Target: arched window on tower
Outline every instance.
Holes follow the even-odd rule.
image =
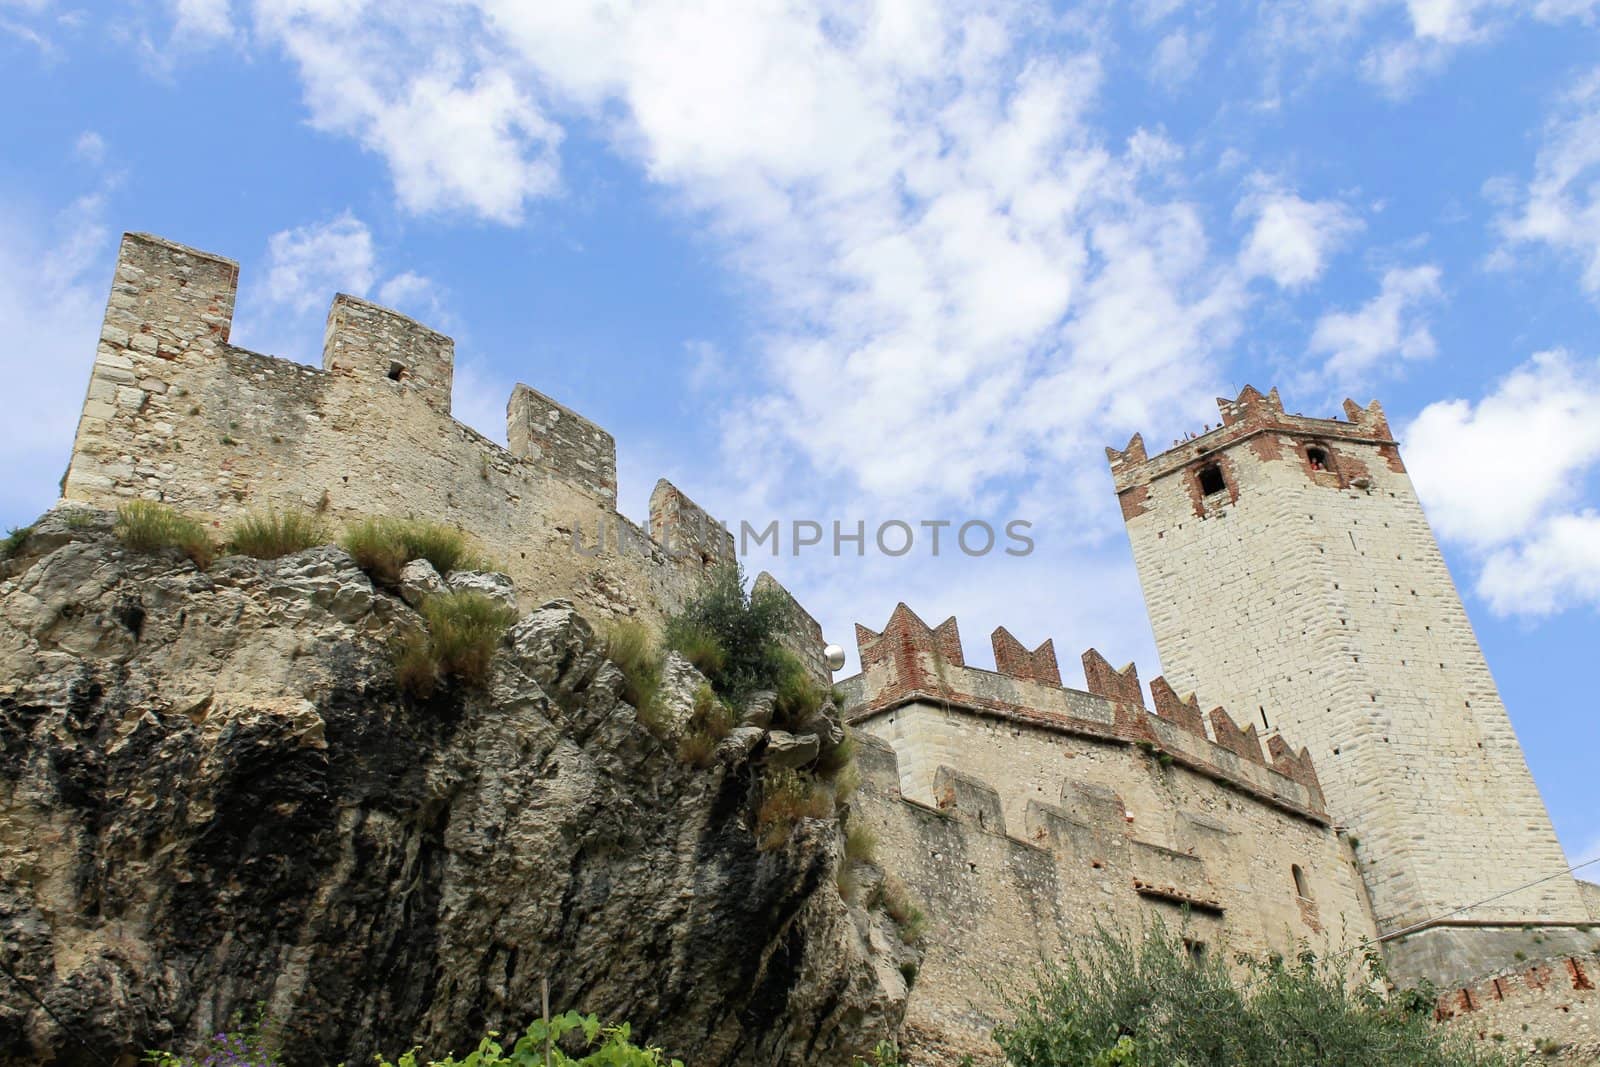
[[[1203,494],[1208,496],[1226,491],[1227,485],[1220,467],[1214,463],[1201,468],[1199,472],[1199,482]]]
[[[1303,870],[1297,863],[1291,866],[1291,871],[1297,895],[1301,898],[1307,900],[1312,899],[1309,885]]]
[[[1315,447],[1309,447],[1306,452],[1308,461],[1313,471],[1325,471],[1330,469],[1329,457],[1327,452],[1323,449]]]

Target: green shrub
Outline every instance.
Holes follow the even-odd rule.
[[[414,1049],[393,1062],[378,1056],[379,1067],[529,1067],[546,1062],[544,1056],[548,1047],[551,1067],[683,1067],[681,1061],[667,1059],[660,1048],[633,1044],[630,1025],[602,1026],[595,1015],[582,1016],[570,1011],[549,1021],[537,1020],[508,1048],[499,1043],[493,1033],[481,1040],[476,1050],[461,1061],[449,1056],[442,1060],[421,1060]],[[562,1047],[580,1043],[586,1055],[572,1059]]]
[[[775,688],[786,672],[779,637],[791,621],[787,600],[776,590],[747,592],[743,570],[736,562],[714,569],[686,608],[666,620],[665,646],[678,651],[705,673],[718,695],[737,707],[752,691]]]
[[[817,774],[825,779],[836,780],[843,771],[853,767],[856,745],[854,737],[847,726],[843,739],[839,745],[821,754],[814,769]]]
[[[891,874],[886,874],[878,886],[873,903],[881,908],[896,925],[903,941],[908,944],[915,944],[921,939],[926,927],[926,916],[913,898],[909,890],[899,878]]]
[[[229,532],[228,547],[236,553],[264,560],[275,559],[329,542],[329,532],[325,523],[316,515],[307,511],[291,510],[282,512],[274,511],[249,515],[237,521]]]
[[[794,825],[804,818],[828,819],[834,817],[835,811],[832,789],[806,772],[784,769],[766,772],[760,783],[761,799],[757,809],[756,828],[760,848],[765,851],[777,848],[786,842]]]
[[[0,560],[8,560],[22,548],[33,531],[33,526],[12,527],[0,543]]]
[[[605,634],[605,655],[622,671],[625,681],[621,696],[638,711],[640,720],[655,733],[659,734],[661,727],[657,702],[663,664],[662,657],[649,632],[641,623],[633,620],[623,620],[612,623]]]
[[[487,682],[493,657],[507,629],[516,621],[516,611],[494,599],[478,592],[462,591],[433,595],[423,602],[421,610],[428,632],[406,634],[395,647],[396,682],[403,690],[419,697],[429,696],[440,682],[453,679],[475,687]]]
[[[1295,958],[1237,956],[1238,978],[1219,953],[1200,953],[1157,920],[1140,933],[1120,934],[1103,929],[1074,945],[1062,963],[1043,965],[1030,989],[1008,1003],[1011,1020],[995,1030],[995,1039],[1013,1067],[1100,1067],[1111,1064],[1150,1067],[1184,1064],[1241,1067],[1489,1067],[1509,1062],[1500,1054],[1474,1045],[1468,1036],[1436,1027],[1429,1012],[1379,994],[1385,975],[1376,952],[1320,957],[1304,948]]]
[[[161,503],[140,500],[126,503],[117,508],[116,534],[128,548],[141,552],[156,552],[177,548],[201,569],[206,569],[215,558],[216,549],[204,525]]]
[[[376,580],[392,585],[397,582],[406,563],[418,559],[426,559],[441,576],[454,570],[482,568],[486,564],[474,551],[466,534],[455,527],[423,520],[377,517],[354,523],[346,531],[340,542],[361,568]]]

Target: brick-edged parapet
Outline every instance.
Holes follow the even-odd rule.
[[[1234,446],[1247,443],[1261,459],[1289,459],[1305,467],[1309,477],[1338,486],[1351,484],[1362,476],[1361,460],[1353,456],[1340,456],[1339,442],[1375,447],[1393,469],[1401,470],[1398,447],[1381,406],[1375,400],[1365,407],[1347,399],[1344,404],[1346,419],[1318,418],[1286,413],[1276,388],[1265,394],[1247,385],[1235,399],[1217,398],[1223,424],[1150,457],[1143,436],[1136,434],[1123,449],[1105,449],[1125,517],[1135,517],[1143,505],[1140,488],[1158,479],[1213,461]],[[1329,457],[1326,465],[1317,469],[1306,456],[1305,446],[1319,447]]]
[[[998,673],[1030,680],[1043,684],[1061,686],[1061,677],[1052,639],[1046,639],[1031,652],[1002,625],[996,628],[990,636]]]
[[[1194,695],[1180,701],[1163,679],[1158,679],[1155,714],[1147,710],[1135,664],[1116,669],[1094,648],[1083,655],[1087,692],[1061,687],[1058,673],[1039,669],[1043,645],[1019,665],[1014,656],[1023,647],[1002,628],[996,631],[997,663],[1004,652],[1006,669],[990,671],[964,665],[955,618],[931,628],[902,602],[881,632],[856,625],[862,673],[839,684],[849,696],[848,719],[862,723],[910,703],[922,703],[1110,743],[1135,746],[1324,826],[1328,821],[1309,751],[1293,749],[1275,736],[1271,763],[1263,753],[1253,725],[1242,729],[1220,708],[1211,715],[1215,735],[1208,735]]]

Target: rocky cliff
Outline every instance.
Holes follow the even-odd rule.
[[[709,769],[685,766],[639,722],[587,622],[559,600],[522,617],[506,636],[482,691],[448,688],[421,702],[400,695],[393,681],[391,642],[415,617],[336,548],[318,548],[269,562],[228,556],[202,571],[178,555],[137,555],[114,538],[109,514],[81,509],[47,515],[0,573],[0,964],[0,1060],[129,1064],[142,1048],[181,1046],[260,1002],[282,1027],[287,1063],[368,1062],[376,1050],[462,1050],[487,1029],[514,1030],[537,1012],[541,978],[549,978],[552,1003],[620,1019],[692,1064],[841,1064],[898,1026],[906,992],[885,922],[844,904],[834,883],[841,837],[834,821],[803,820],[783,847],[761,852],[750,825],[760,748],[727,744]]]

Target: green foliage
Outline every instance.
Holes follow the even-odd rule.
[[[583,1015],[570,1011],[549,1021],[535,1020],[508,1049],[497,1040],[499,1035],[492,1032],[481,1040],[476,1050],[460,1060],[451,1055],[442,1060],[422,1060],[415,1049],[392,1062],[382,1057],[378,1058],[379,1067],[539,1067],[545,1063],[545,1050],[549,1041],[551,1067],[683,1067],[681,1061],[666,1058],[659,1047],[634,1045],[629,1025],[603,1026],[594,1015]],[[577,1043],[585,1054],[580,1058],[572,1058],[563,1048],[564,1043],[569,1047]]]
[[[33,526],[12,527],[0,543],[0,560],[8,560],[22,548],[33,531]]]
[[[426,559],[441,576],[454,570],[479,569],[485,566],[483,559],[475,552],[467,535],[456,527],[422,520],[379,517],[362,520],[347,528],[341,543],[361,568],[376,580],[392,585],[397,582],[406,563],[418,559]]]
[[[709,685],[703,685],[695,692],[692,712],[678,747],[678,755],[683,762],[700,767],[709,766],[718,745],[732,730],[735,719],[734,714],[716,695]]]
[[[903,1067],[895,1044],[889,1041],[882,1041],[875,1048],[870,1062],[859,1057],[854,1058],[852,1067]]]
[[[94,525],[95,519],[94,513],[84,508],[75,508],[61,513],[63,523],[70,529],[80,530],[88,528]]]
[[[1179,935],[1157,921],[1139,935],[1122,935],[1103,929],[1077,945],[1063,962],[1042,967],[1031,990],[1010,1001],[1011,1021],[995,1030],[995,1039],[1013,1067],[1170,1067],[1502,1067],[1509,1062],[1503,1055],[1475,1046],[1468,1037],[1439,1029],[1412,1001],[1380,994],[1385,975],[1376,952],[1319,957],[1305,948],[1294,958],[1238,956],[1238,978],[1216,954],[1195,954]]]
[[[895,923],[905,944],[916,944],[925,932],[927,921],[925,915],[903,882],[893,874],[886,874],[877,887],[872,904],[881,908]]]
[[[493,656],[507,629],[516,621],[516,612],[493,598],[477,592],[459,591],[430,596],[422,605],[421,612],[427,624],[427,634],[412,633],[402,638],[396,649],[396,680],[405,691],[424,697],[430,694],[440,681],[453,679],[468,685],[481,685],[487,681]]]
[[[329,532],[325,523],[315,514],[297,509],[282,512],[274,511],[249,515],[237,521],[229,532],[228,547],[236,553],[264,560],[275,559],[329,542]]]
[[[786,769],[768,771],[760,781],[761,800],[756,814],[756,829],[761,850],[773,850],[786,842],[793,826],[803,818],[830,819],[836,814],[832,788],[809,773]]]
[[[679,652],[705,674],[719,696],[737,706],[751,693],[761,689],[777,689],[788,672],[785,653],[777,639],[791,620],[787,600],[775,590],[746,591],[743,569],[736,563],[719,567],[710,574],[694,599],[665,623],[665,646]]]
[[[118,506],[115,532],[126,546],[138,552],[156,552],[176,547],[203,571],[215,559],[216,549],[206,528],[198,521],[183,515],[167,505],[150,501],[138,500]]]

